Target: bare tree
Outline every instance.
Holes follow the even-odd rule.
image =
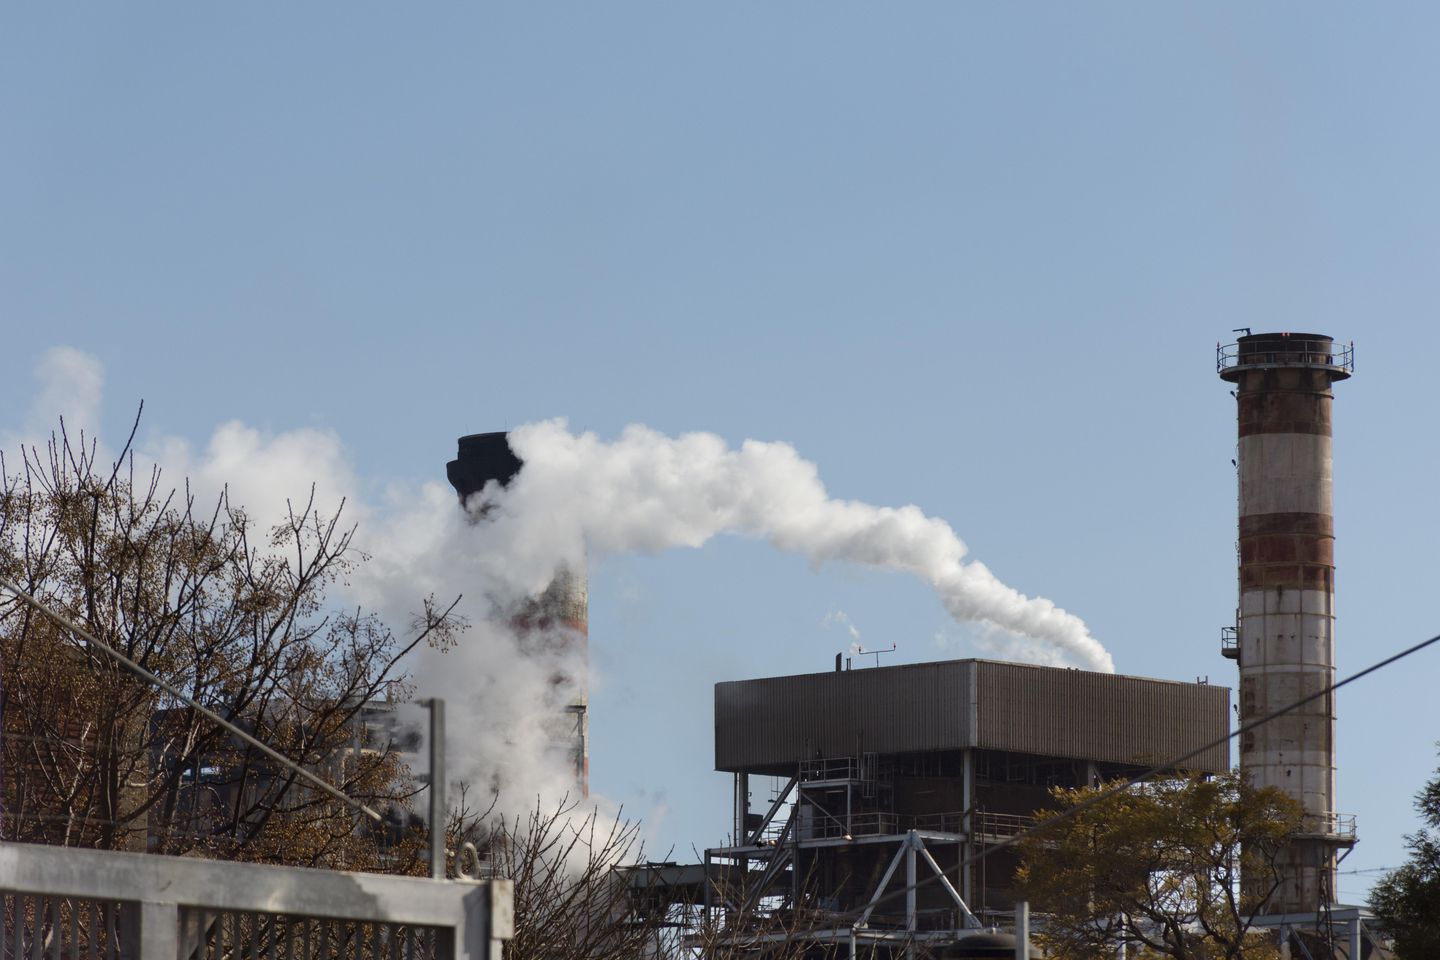
[[[7,462],[0,453],[0,572],[88,632],[347,793],[373,807],[402,809],[413,788],[396,752],[367,717],[408,696],[402,660],[421,643],[448,645],[459,626],[448,609],[426,600],[411,635],[402,640],[371,612],[334,609],[329,590],[361,561],[340,513],[321,515],[311,494],[258,544],[252,520],[224,494],[203,509],[189,490],[166,487],[157,468],[138,472],[129,442],[113,463],[101,463],[95,443],[67,436],[63,424],[44,449],[29,447]],[[34,842],[360,869],[415,870],[419,839],[405,831],[400,813],[387,827],[358,823],[354,811],[301,780],[189,707],[134,677],[81,638],[5,594],[0,597],[0,665],[4,699],[0,836]]]
[[[514,882],[515,935],[506,948],[506,960],[616,960],[655,955],[657,926],[633,913],[623,867],[642,855],[638,823],[618,815],[603,819],[595,808],[584,810],[567,798],[548,808],[538,803],[524,815],[489,814],[463,833],[479,836],[488,874]]]
[[[323,515],[311,495],[259,541],[254,521],[224,494],[202,507],[189,489],[166,486],[158,469],[138,470],[129,443],[115,459],[102,462],[95,442],[71,438],[62,426],[46,446],[0,457],[0,573],[87,632],[361,802],[392,813],[389,823],[376,826],[173,697],[130,674],[79,636],[6,593],[0,593],[0,839],[360,870],[423,874],[424,828],[407,813],[416,789],[383,723],[392,706],[409,698],[403,659],[423,643],[447,649],[465,628],[449,607],[425,599],[404,640],[370,611],[336,609],[332,588],[363,561],[340,514]],[[467,811],[464,792],[448,827],[453,857],[472,841],[486,873],[515,881],[515,936],[506,949],[507,960],[615,960],[635,958],[799,957],[804,933],[791,918],[733,916],[729,930],[696,923],[694,906],[645,878],[639,822],[602,816],[568,801],[515,816]]]
[[[484,875],[509,879],[514,883],[514,937],[505,948],[505,960],[630,960],[725,960],[762,957],[771,960],[799,960],[813,945],[807,938],[808,926],[792,915],[772,916],[762,910],[729,911],[723,923],[708,922],[701,906],[704,892],[689,882],[681,888],[666,882],[674,863],[648,863],[640,837],[640,822],[626,819],[621,811],[610,817],[565,798],[549,807],[539,802],[522,815],[496,814],[494,807],[477,815],[467,809],[465,788],[449,827],[449,845],[458,851],[469,840],[478,852]]]

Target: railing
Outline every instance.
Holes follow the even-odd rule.
[[[933,814],[917,815],[910,819],[910,828],[925,831],[951,833],[960,833],[964,831],[965,825],[965,816],[962,811]]]
[[[5,843],[0,854],[0,960],[231,960],[263,957],[276,960],[328,960],[499,960],[502,942],[511,937],[512,895],[508,880],[473,883],[246,864],[13,843]]]
[[[1034,816],[997,813],[978,811],[973,816],[972,830],[975,835],[1003,838],[1017,836],[1034,825],[1036,821]]]
[[[848,826],[844,817],[834,817],[822,814],[816,817],[803,828],[802,839],[852,839],[858,836],[880,836],[900,833],[909,828],[902,825],[903,818],[888,812],[853,813],[848,819]]]
[[[1221,650],[1222,656],[1232,659],[1238,659],[1239,647],[1238,626],[1226,626],[1221,628],[1220,632]]]
[[[1279,345],[1280,349],[1253,350],[1258,344],[1246,344],[1250,349],[1243,350],[1240,343],[1217,345],[1217,372],[1221,373],[1239,366],[1295,366],[1308,367],[1319,366],[1335,368],[1349,374],[1354,372],[1354,344],[1338,344],[1328,341],[1298,337],[1291,339],[1277,335],[1273,340],[1261,341],[1267,346]]]
[[[904,816],[888,812],[871,812],[852,814],[847,825],[844,817],[818,816],[806,827],[801,839],[852,839],[856,837],[896,835],[912,830],[958,834],[965,833],[965,814],[961,810],[944,813]],[[1035,823],[1035,817],[1029,816],[995,813],[977,810],[971,814],[971,834],[976,837],[1001,838],[1016,836]]]
[[[803,783],[830,781],[861,780],[861,767],[855,758],[846,757],[801,761],[798,780]]]
[[[756,844],[760,846],[775,846],[784,832],[789,818],[784,816],[777,816],[771,820],[755,839]]]
[[[1354,841],[1356,837],[1356,818],[1354,814],[1325,813],[1325,814],[1307,814],[1302,822],[1301,833],[1308,836],[1322,837],[1347,841]]]

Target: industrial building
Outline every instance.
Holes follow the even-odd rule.
[[[731,924],[734,943],[792,936],[788,929],[766,932],[767,922],[776,915],[804,923],[807,941],[836,955],[899,956],[912,944],[952,945],[997,924],[1008,924],[1016,901],[1009,888],[1017,862],[1007,849],[962,867],[972,856],[1022,830],[1049,801],[1049,788],[1082,786],[1133,775],[1221,740],[1173,772],[1217,773],[1228,769],[1229,690],[1223,687],[984,660],[957,660],[721,683],[715,687],[715,768],[733,774],[734,812],[732,843],[706,851],[705,875],[719,879],[706,887],[705,914],[711,927]],[[757,795],[757,784],[779,782],[774,796]]]
[[[967,941],[980,949],[982,931],[1012,922],[1015,856],[998,845],[1022,832],[1049,801],[1051,788],[1085,786],[1155,770],[1162,776],[1229,771],[1230,690],[1226,687],[985,660],[964,660],[852,670],[837,658],[835,671],[716,684],[714,768],[732,775],[732,815],[727,843],[706,850],[701,865],[663,864],[628,872],[640,910],[688,911],[685,921],[744,955],[797,935],[816,957],[905,957],[921,946],[963,954]],[[1353,373],[1353,350],[1318,334],[1249,334],[1217,349],[1217,371],[1235,389],[1238,429],[1238,598],[1234,624],[1222,630],[1222,653],[1239,666],[1238,716],[1245,724],[1324,690],[1335,680],[1335,584],[1331,422],[1332,386]],[[1305,810],[1305,831],[1281,853],[1282,885],[1257,925],[1307,956],[1380,956],[1365,929],[1368,911],[1335,902],[1337,860],[1356,842],[1354,820],[1336,811],[1335,698],[1326,694],[1240,737],[1239,768],[1254,785],[1279,787]],[[448,475],[464,503],[494,481],[507,485],[522,466],[500,432],[464,437]],[[521,633],[563,623],[580,645],[586,642],[584,575],[561,569],[549,589],[513,615]],[[586,777],[584,695],[579,697],[570,737],[580,779]],[[482,522],[486,505],[470,502],[471,515]]]
[[[703,926],[755,952],[800,928],[817,956],[901,956],[918,944],[957,949],[986,926],[1009,924],[1015,858],[1006,848],[975,857],[1027,827],[1054,787],[1076,787],[1141,773],[1226,736],[1231,727],[1227,687],[978,660],[841,670],[716,684],[715,695],[715,768],[733,775],[733,818],[728,845],[707,849],[703,866],[670,868],[663,882],[703,900]],[[1332,385],[1353,373],[1353,347],[1337,347],[1331,337],[1309,334],[1249,334],[1217,348],[1218,375],[1235,386],[1238,414],[1238,600],[1235,623],[1222,632],[1222,653],[1239,665],[1239,719],[1249,722],[1325,689],[1334,682],[1335,638],[1331,420]],[[1239,746],[1240,771],[1255,785],[1279,787],[1305,810],[1305,831],[1281,855],[1282,886],[1258,925],[1304,956],[1380,956],[1365,929],[1368,911],[1335,902],[1339,853],[1355,843],[1354,820],[1335,810],[1334,695],[1325,695],[1242,736]],[[1229,748],[1217,745],[1165,773],[1228,771]]]

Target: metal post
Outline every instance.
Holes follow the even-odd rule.
[[[1021,901],[1015,905],[1015,917],[1016,960],[1029,960],[1029,908],[1028,901]]]
[[[1349,948],[1348,957],[1352,960],[1359,960],[1362,956],[1363,941],[1362,922],[1358,908],[1349,923]]]
[[[712,914],[712,891],[713,875],[711,851],[707,849],[704,855],[704,871],[702,891],[703,917],[703,923],[707,928],[710,923]]]
[[[905,866],[906,872],[906,927],[909,934],[906,952],[907,960],[914,957],[914,937],[917,929],[916,874],[916,848],[918,841],[917,834],[912,830],[907,833]]]
[[[792,909],[798,911],[800,907],[801,876],[800,839],[801,829],[797,823],[790,831],[792,884],[791,905]],[[799,793],[797,788],[797,802],[796,809],[798,812]]]
[[[178,954],[178,909],[176,903],[148,901],[122,903],[120,954],[127,960],[173,960]],[[35,936],[40,937],[40,926],[37,921]]]
[[[444,700],[440,698],[430,698],[424,702],[429,710],[430,724],[429,737],[430,817],[430,843],[431,877],[435,879],[446,879],[446,828],[448,817],[446,798],[446,780],[444,750],[445,726]]]
[[[965,749],[962,755],[962,806],[963,812],[961,858],[962,863],[970,859],[975,850],[973,807],[974,803],[975,759],[973,750]],[[961,867],[960,892],[967,905],[975,903],[975,893],[973,883],[974,865]]]
[[[746,825],[749,809],[749,778],[746,772],[735,773],[733,791],[734,822],[733,845],[738,846],[745,844],[749,841],[748,830]]]

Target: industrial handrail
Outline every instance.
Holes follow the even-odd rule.
[[[943,833],[966,834],[966,814],[962,811],[915,815],[901,815],[880,810],[852,814],[848,818],[823,815],[805,824],[802,839],[837,839],[870,836],[898,835],[913,830]],[[1035,818],[1031,816],[998,813],[976,810],[971,813],[969,831],[973,836],[1006,837],[1018,835],[1034,824]]]
[[[977,811],[972,818],[972,832],[978,835],[1002,837],[1017,836],[1034,826],[1036,820],[1034,816]]]
[[[804,825],[803,839],[838,839],[857,836],[876,836],[902,833],[902,818],[893,813],[879,811],[852,814],[847,818],[838,818],[825,815]]]
[[[808,783],[820,781],[861,780],[861,766],[855,758],[844,757],[842,758],[826,758],[802,761],[800,765],[799,778],[801,782]]]
[[[1331,367],[1349,374],[1354,372],[1354,345],[1300,337],[1285,343],[1286,349],[1242,354],[1240,343],[1217,344],[1217,372],[1221,373],[1237,367],[1248,366]]]
[[[1356,816],[1352,814],[1332,813],[1307,814],[1302,821],[1301,833],[1307,835],[1335,838],[1343,840],[1354,840],[1356,836]]]

